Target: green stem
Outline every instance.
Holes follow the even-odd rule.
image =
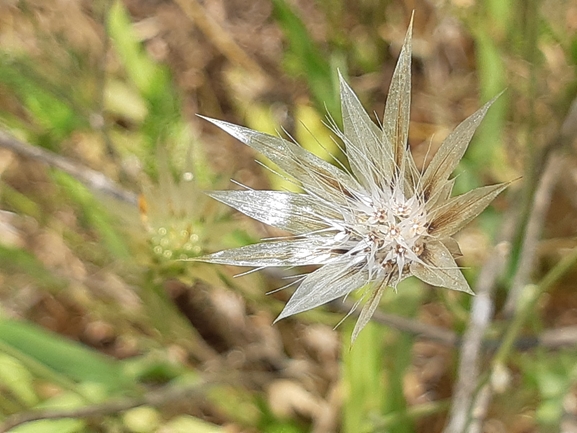
[[[557,263],[545,276],[537,285],[529,285],[525,288],[525,292],[520,301],[522,304],[507,331],[496,355],[493,360],[493,367],[504,364],[509,356],[514,347],[514,343],[522,328],[533,312],[541,295],[557,282],[569,271],[577,264],[577,248]]]

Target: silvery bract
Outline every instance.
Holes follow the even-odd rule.
[[[344,130],[335,132],[345,145],[350,171],[340,169],[312,154],[295,143],[219,120],[207,119],[239,140],[266,156],[303,187],[303,193],[249,190],[210,192],[210,196],[259,221],[290,232],[293,236],[282,240],[269,241],[207,255],[195,260],[214,263],[253,267],[319,265],[318,269],[304,277],[277,320],[314,308],[363,287],[365,303],[353,333],[353,340],[370,319],[386,287],[396,287],[400,281],[412,275],[429,284],[469,293],[473,293],[453,258],[461,253],[457,244],[451,237],[480,213],[508,184],[500,184],[479,188],[451,198],[454,180],[449,178],[463,155],[475,131],[493,101],[489,102],[459,125],[444,141],[424,172],[418,172],[408,146],[408,139],[411,81],[411,28],[410,24],[392,80],[381,128],[372,121],[347,83],[340,77],[342,113]]]

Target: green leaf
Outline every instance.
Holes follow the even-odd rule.
[[[14,357],[27,366],[31,372],[52,380],[56,379],[60,384],[68,382],[91,382],[101,384],[112,393],[133,388],[135,384],[132,379],[125,375],[121,364],[113,359],[31,324],[23,322],[0,319],[0,351],[5,352]]]
[[[132,27],[132,23],[128,14],[122,2],[116,0],[110,9],[108,20],[108,30],[115,48],[118,53],[128,75],[140,92],[148,98],[152,96],[155,92],[155,81],[158,80],[159,70],[158,66],[147,56],[138,40]]]
[[[31,406],[37,403],[37,398],[33,384],[33,377],[23,364],[19,362],[14,358],[0,353],[0,388],[6,389],[21,402],[27,406]]]
[[[15,93],[28,113],[28,117],[42,127],[49,136],[46,145],[53,150],[76,129],[86,127],[88,123],[85,113],[74,100],[68,89],[57,83],[51,82],[49,78],[37,72],[37,66],[34,61],[25,57],[13,58],[0,53],[0,84],[4,84],[8,88]]]

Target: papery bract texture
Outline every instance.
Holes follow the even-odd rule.
[[[210,254],[193,260],[232,265],[261,267],[280,266],[321,265],[316,271],[302,277],[299,285],[277,320],[318,306],[348,294],[356,289],[364,288],[363,297],[367,298],[353,333],[353,340],[371,318],[386,287],[394,287],[411,274],[429,284],[473,294],[454,260],[460,253],[457,243],[451,237],[480,213],[508,184],[500,184],[476,189],[459,196],[451,197],[454,180],[449,177],[464,154],[475,131],[494,100],[490,101],[464,121],[447,137],[423,173],[418,171],[408,146],[411,81],[411,24],[408,30],[392,80],[381,128],[373,122],[348,84],[340,77],[343,130],[332,129],[344,144],[351,172],[339,168],[319,158],[293,142],[218,120],[206,119],[263,154],[282,169],[286,175],[302,186],[303,193],[246,190],[209,192],[210,196],[257,220],[292,233],[290,237]]]

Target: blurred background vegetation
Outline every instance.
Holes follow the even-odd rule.
[[[457,237],[465,256],[460,263],[473,286],[497,248],[508,251],[489,298],[494,310],[480,353],[473,391],[490,390],[490,396],[466,431],[506,432],[577,431],[577,315],[577,235],[577,114],[569,109],[577,93],[577,4],[569,0],[124,0],[2,0],[0,8],[0,432],[284,432],[440,432],[454,413],[459,361],[470,324],[472,297],[431,288],[411,279],[383,298],[381,312],[350,348],[351,318],[336,326],[347,311],[335,304],[270,325],[290,295],[290,289],[266,295],[296,271],[274,270],[232,278],[244,269],[185,262],[186,258],[283,234],[206,199],[201,190],[235,188],[229,178],[254,188],[287,188],[285,181],[259,166],[252,151],[194,115],[199,113],[275,134],[283,128],[306,148],[322,156],[343,158],[323,124],[327,114],[339,119],[337,69],[346,76],[369,112],[382,117],[387,89],[410,16],[415,10],[411,146],[420,165],[455,125],[501,91],[506,90],[488,114],[458,170],[457,193],[476,186],[519,178],[505,195]]]

